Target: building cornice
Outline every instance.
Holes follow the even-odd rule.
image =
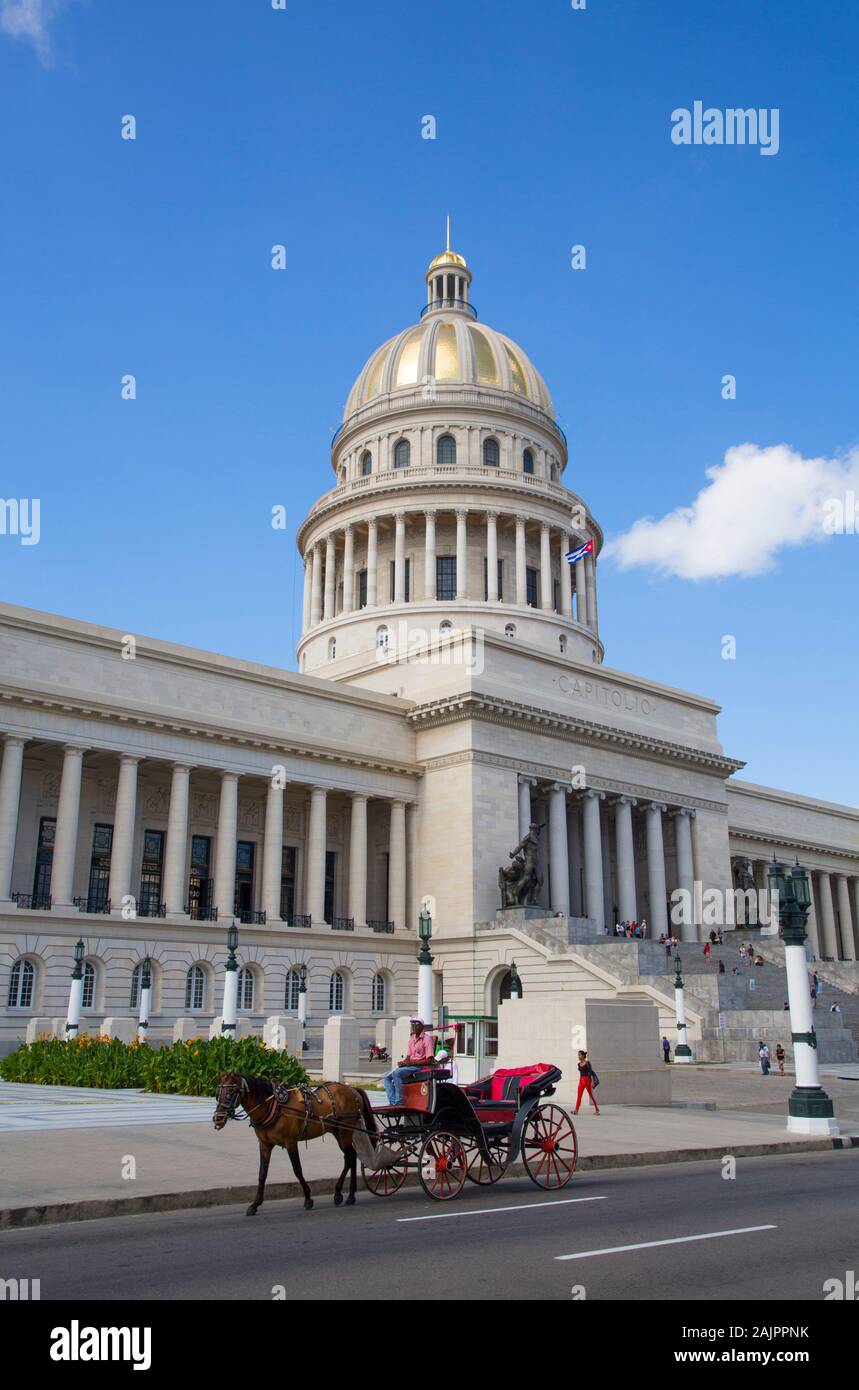
[[[444,697],[412,708],[407,714],[407,720],[415,728],[437,727],[467,719],[474,719],[521,729],[523,725],[553,733],[562,733],[588,743],[620,748],[636,756],[654,758],[716,772],[727,777],[746,763],[717,753],[592,720],[473,691]]]
[[[741,848],[734,841],[744,841],[769,848],[791,851],[813,852],[821,855],[854,861],[859,872],[859,847],[853,849],[834,845],[830,842],[823,843],[815,840],[770,832],[731,824],[729,819],[729,835],[731,852],[741,852]]]

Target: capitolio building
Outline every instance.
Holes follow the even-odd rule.
[[[260,1035],[268,1016],[296,1013],[306,986],[308,1050],[319,1051],[323,1026],[338,1013],[356,1017],[368,1042],[383,1023],[417,1010],[419,914],[431,913],[435,1008],[466,1022],[459,1047],[482,1062],[495,1056],[494,1021],[514,979],[525,1000],[566,994],[612,999],[632,990],[658,1005],[660,1026],[674,1038],[674,981],[657,938],[668,930],[682,939],[689,1035],[703,1057],[754,1056],[760,1009],[782,1010],[778,936],[760,937],[767,964],[755,1000],[702,964],[708,905],[742,882],[764,889],[767,861],[801,862],[813,879],[808,955],[843,997],[858,989],[859,811],[741,781],[743,762],[722,749],[712,700],[633,676],[608,664],[611,635],[600,622],[601,524],[587,506],[587,465],[573,469],[546,383],[523,348],[476,317],[470,266],[449,247],[429,264],[419,319],[372,352],[352,385],[331,451],[332,476],[296,537],[304,568],[303,619],[296,673],[15,606],[0,604],[0,1046],[4,1050],[65,1015],[76,942],[83,941],[83,1026],[97,1033],[106,1019],[137,1018],[143,961],[152,962],[151,1040],[206,1033],[222,1010],[227,927],[239,926],[239,1018]],[[535,824],[540,889],[531,907],[503,911],[499,871]],[[825,1024],[831,1056],[856,1057],[848,1009]],[[645,919],[644,941],[617,941],[614,923]],[[693,905],[678,927],[668,917],[678,887]]]

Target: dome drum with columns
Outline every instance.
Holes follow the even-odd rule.
[[[471,271],[449,246],[426,271],[428,299],[419,322],[388,341],[370,357],[353,386],[331,454],[337,485],[313,507],[297,535],[305,571],[300,670],[333,678],[347,678],[394,641],[430,641],[451,631],[472,627],[595,664],[603,659],[598,630],[595,562],[603,535],[582,501],[561,483],[569,455],[545,384],[519,345],[476,320],[470,300]],[[570,547],[591,537],[595,551],[571,571],[565,557]]]

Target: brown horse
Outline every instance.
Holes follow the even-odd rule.
[[[222,1129],[229,1119],[238,1118],[235,1113],[238,1106],[243,1109],[256,1133],[260,1155],[257,1193],[245,1214],[254,1216],[263,1200],[271,1153],[275,1146],[284,1147],[289,1154],[294,1173],[303,1191],[305,1210],[313,1207],[311,1190],[303,1175],[298,1150],[299,1141],[320,1137],[329,1131],[335,1135],[344,1157],[344,1166],[335,1187],[334,1204],[338,1207],[343,1201],[342,1191],[347,1172],[351,1180],[345,1205],[355,1204],[358,1158],[353,1139],[356,1129],[375,1134],[376,1124],[368,1096],[359,1088],[333,1082],[324,1082],[314,1090],[291,1088],[284,1099],[278,1099],[272,1079],[232,1073],[221,1073],[213,1122],[216,1130]]]

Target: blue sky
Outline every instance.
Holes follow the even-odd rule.
[[[586,498],[616,549],[601,565],[600,615],[607,664],[708,695],[722,703],[721,738],[749,779],[855,804],[857,535],[819,537],[801,511],[811,495],[854,478],[857,438],[855,57],[859,9],[851,0],[590,1],[582,12],[562,0],[464,0],[461,5],[289,0],[283,12],[260,0],[0,0],[0,117],[4,216],[0,222],[0,450],[3,496],[41,498],[41,543],[0,536],[0,592],[6,600],[278,665],[292,666],[301,588],[293,532],[316,496],[331,485],[328,445],[353,378],[374,346],[418,316],[427,261],[441,248],[445,213],[474,273],[473,296],[482,318],[521,342],[546,377],[571,445],[568,483]],[[672,144],[670,112],[694,103],[780,110],[779,150]],[[719,486],[716,513],[671,514],[693,503],[729,450],[753,446]],[[587,246],[587,270],[570,269],[571,244]],[[287,531],[270,529],[272,505],[288,507]],[[137,400],[120,399],[122,374],[136,374]],[[287,246],[286,271],[269,268],[273,243]],[[137,140],[119,138],[123,115],[137,117]],[[436,141],[420,138],[423,115],[436,116]],[[737,400],[722,400],[722,376],[736,376]],[[737,660],[721,658],[724,635],[736,637]],[[659,523],[643,537],[630,529],[647,516]]]

